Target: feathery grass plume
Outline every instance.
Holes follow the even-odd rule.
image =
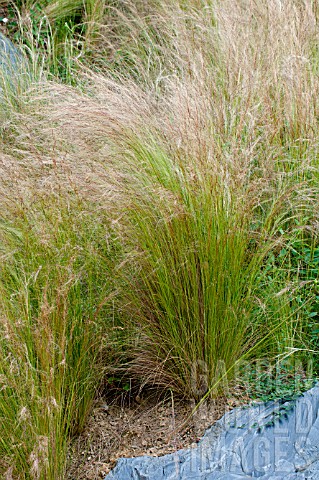
[[[215,13],[221,17],[217,27],[210,9],[208,18],[206,12],[196,10],[177,18],[169,8],[166,12],[170,22],[163,33],[168,37],[172,25],[180,34],[175,49],[181,55],[168,56],[170,68],[177,61],[180,78],[171,74],[164,80],[165,88],[159,98],[151,98],[157,76],[150,76],[143,86],[143,77],[136,86],[130,74],[127,80],[121,75],[121,83],[102,76],[87,74],[86,79],[90,97],[59,87],[50,86],[57,94],[45,109],[45,114],[54,120],[58,134],[67,143],[68,162],[79,183],[84,186],[88,164],[85,157],[98,154],[98,161],[106,166],[104,179],[93,191],[93,196],[103,189],[103,181],[116,184],[115,195],[119,205],[133,205],[132,212],[139,212],[138,220],[158,218],[151,206],[157,205],[161,222],[166,225],[172,217],[171,238],[163,237],[163,248],[181,234],[184,244],[179,258],[177,250],[173,255],[183,266],[188,258],[204,240],[196,237],[195,230],[200,223],[211,222],[201,229],[208,230],[214,239],[214,231],[234,231],[239,234],[231,236],[233,244],[225,233],[221,258],[217,261],[203,248],[200,263],[222,261],[220,269],[227,271],[226,266],[237,260],[229,253],[243,241],[238,251],[238,270],[250,272],[249,266],[260,265],[251,275],[251,286],[257,284],[254,275],[263,282],[262,258],[277,241],[284,241],[278,233],[281,227],[291,232],[291,221],[311,204],[309,192],[298,183],[311,171],[304,159],[298,159],[298,150],[286,151],[286,141],[280,143],[271,129],[276,129],[275,119],[260,107],[263,75],[267,76],[267,70],[262,68],[254,81],[248,82],[253,67],[249,64],[240,76],[228,41],[233,29],[233,10],[227,11],[226,6]],[[112,151],[116,151],[127,129],[132,130],[140,140],[126,144],[124,158],[117,154],[119,165],[112,157]],[[123,238],[135,238],[134,250],[138,249],[138,241],[147,243],[141,249],[147,251],[147,245],[156,245],[155,241],[140,237],[141,232],[132,230],[128,236],[124,218],[121,224]],[[158,143],[144,146],[146,122],[157,135]],[[237,307],[226,301],[222,294],[219,307],[234,310],[234,317],[246,318],[235,311]],[[245,291],[241,292],[243,278],[233,293],[239,309],[241,295],[245,297]],[[187,27],[193,22],[201,26],[194,36],[186,36]],[[145,185],[136,180],[136,173],[146,167]],[[254,295],[249,292],[248,318],[253,316]],[[182,276],[191,286],[181,288],[185,296],[196,278],[193,267],[191,281]],[[290,318],[286,297],[281,296],[286,317]],[[270,315],[272,328],[280,315],[276,311]],[[286,286],[283,274],[278,284],[278,292]],[[215,224],[206,212],[216,211],[217,219]],[[78,168],[73,168],[81,157],[83,177]],[[143,192],[142,207],[131,200],[140,198]],[[244,48],[244,40],[239,36],[238,48]],[[278,346],[284,336],[279,334],[274,344]],[[153,272],[152,263],[145,268],[145,272]],[[247,329],[257,330],[247,319]],[[190,230],[189,238],[178,228]],[[72,146],[76,131],[77,145]],[[159,203],[163,195],[165,208]],[[139,67],[143,74],[144,63]],[[227,32],[220,30],[223,25]],[[213,270],[217,276],[218,268]]]
[[[144,279],[144,274],[151,278],[164,269],[167,273],[167,292],[176,291],[170,283],[173,259],[181,262],[180,270],[189,260],[185,252],[187,243],[190,252],[196,251],[194,231],[187,222],[196,209],[188,204],[191,192],[206,205],[201,195],[208,189],[205,201],[222,205],[217,211],[221,222],[225,221],[224,207],[233,216],[233,221],[240,232],[241,220],[245,221],[242,235],[243,245],[243,263],[247,268],[250,253],[259,267],[251,278],[251,285],[257,288],[257,280],[264,283],[263,270],[263,255],[278,242],[285,242],[279,231],[293,235],[295,220],[300,220],[303,225],[312,205],[315,192],[300,184],[305,178],[315,180],[314,168],[315,155],[304,155],[315,150],[313,132],[315,117],[310,117],[311,128],[307,120],[295,123],[305,116],[291,112],[292,101],[301,112],[312,108],[312,84],[316,77],[310,78],[305,62],[297,62],[296,67],[301,74],[291,89],[290,81],[282,73],[282,65],[285,60],[287,41],[297,56],[303,36],[308,49],[314,37],[314,31],[308,28],[314,17],[309,9],[303,11],[292,2],[277,15],[278,2],[265,7],[263,3],[257,3],[255,15],[263,19],[261,28],[254,17],[246,32],[246,4],[223,2],[214,8],[208,2],[205,9],[187,10],[187,14],[180,16],[166,7],[166,28],[162,30],[162,40],[170,38],[170,28],[175,29],[174,57],[169,55],[170,42],[161,43],[163,52],[168,49],[167,56],[162,55],[161,70],[171,73],[164,78],[151,125],[160,135],[157,147],[145,145],[143,140],[136,140],[138,155],[134,143],[124,144],[125,156],[130,158],[129,165],[125,164],[127,200],[132,215],[130,237],[136,239],[137,260],[141,250],[146,259],[141,260],[140,271],[143,278],[140,303],[134,295],[134,303],[149,305],[146,324],[152,317],[156,321],[155,311],[163,312],[154,299],[161,298],[163,287],[159,279],[153,281],[161,293],[145,286],[149,280]],[[272,327],[281,318],[287,325],[291,325],[290,299],[280,296],[280,306],[273,312],[269,311]],[[145,63],[138,66],[139,77],[127,74],[153,90],[159,75],[150,75]],[[158,380],[166,374],[162,364],[172,357],[180,363],[179,350],[171,355],[168,349],[160,356],[154,346],[153,357],[160,373]],[[279,331],[283,324],[279,322],[275,328],[277,339],[274,343],[277,347],[293,340],[295,336],[292,331],[288,337]],[[273,50],[270,41],[267,48],[263,48],[264,37],[281,28],[280,40]],[[294,29],[291,37],[283,34],[287,16],[293,20]],[[140,48],[150,44],[139,36],[137,27],[133,44]],[[282,291],[288,279],[282,272],[278,277],[278,291]],[[179,227],[185,222],[190,236],[182,235],[183,242],[179,241]],[[179,298],[191,300],[187,287],[179,288]],[[197,209],[197,225],[204,221],[200,202]],[[174,243],[182,245],[179,257],[175,251],[170,256]],[[143,137],[143,131],[130,123],[137,137]],[[300,96],[301,83],[308,90],[306,95]],[[207,185],[219,185],[214,195]],[[269,288],[267,306],[271,304],[272,293]],[[252,307],[254,296],[251,292],[248,304]],[[169,302],[173,312],[178,301]],[[179,78],[172,73],[174,62]],[[188,34],[194,24],[194,36]],[[141,170],[143,178],[134,178]],[[181,281],[187,275],[176,275]],[[193,338],[190,332],[182,338]],[[178,313],[181,323],[185,316]],[[192,362],[188,358],[188,373]],[[149,343],[151,349],[154,345],[153,338]],[[184,376],[179,373],[177,383]],[[210,258],[207,251],[203,258]],[[257,330],[250,321],[250,328]],[[279,88],[274,90],[275,80]],[[293,41],[294,34],[299,41]],[[144,366],[147,362],[145,353]]]

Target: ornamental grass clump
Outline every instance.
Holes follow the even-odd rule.
[[[67,199],[50,195],[28,208],[25,204],[23,210],[16,210],[16,221],[2,221],[0,225],[0,253],[1,257],[0,278],[0,438],[0,470],[2,478],[57,480],[65,478],[67,451],[71,438],[82,429],[101,379],[105,373],[105,359],[111,352],[109,337],[111,330],[106,327],[110,313],[108,307],[111,283],[108,279],[107,260],[111,253],[104,240],[107,235],[107,224],[95,216],[93,221],[90,206],[71,196]]]
[[[267,316],[259,304],[269,302],[274,292],[265,283],[264,266],[270,251],[280,244],[275,234],[286,219],[286,207],[290,192],[283,190],[274,197],[261,218],[258,213],[261,190],[253,192],[250,185],[236,181],[236,172],[230,170],[221,174],[220,166],[206,159],[200,164],[168,153],[151,138],[148,143],[141,144],[135,139],[129,141],[124,156],[127,160],[125,189],[122,194],[127,196],[127,245],[131,253],[130,268],[126,271],[128,286],[124,296],[129,328],[135,333],[129,350],[132,356],[130,371],[140,376],[145,384],[171,388],[184,395],[199,398],[210,389],[215,393],[219,390],[217,386],[222,376],[230,378],[237,363],[246,356],[270,353],[269,345],[280,344],[280,327],[289,320],[290,313],[282,307],[288,300],[279,297],[277,308]],[[259,228],[253,228],[259,216]],[[281,274],[281,282],[285,282],[285,275]],[[279,353],[273,345],[272,353]]]

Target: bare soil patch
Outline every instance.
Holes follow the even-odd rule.
[[[68,480],[90,480],[101,479],[116,465],[116,461],[121,457],[134,457],[143,455],[160,456],[184,448],[194,447],[209,427],[229,410],[242,404],[249,402],[249,398],[242,391],[238,390],[227,398],[219,398],[204,404],[192,415],[196,402],[175,399],[170,393],[161,400],[149,396],[143,399],[137,398],[128,402],[124,395],[110,402],[102,398],[96,401],[84,430],[74,443],[70,452],[70,463],[67,476]]]

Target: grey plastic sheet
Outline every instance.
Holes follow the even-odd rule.
[[[115,469],[106,476],[105,480],[236,480],[259,478],[265,480],[293,480],[306,479],[319,480],[319,387],[316,386],[294,401],[288,402],[268,402],[245,408],[239,408],[227,413],[207,431],[202,439],[195,448],[182,450],[160,457],[152,457],[146,456],[119,460]]]
[[[13,44],[10,40],[1,33],[0,34],[0,65],[1,69],[10,75],[15,73],[19,68],[23,59],[21,53]]]

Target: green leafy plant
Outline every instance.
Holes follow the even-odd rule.
[[[293,401],[305,391],[314,385],[313,372],[304,369],[301,361],[289,357],[283,360],[277,359],[277,361],[266,358],[252,361],[251,363],[244,362],[237,377],[237,382],[244,387],[249,397],[255,400],[267,402],[268,401],[277,401],[286,402]]]

